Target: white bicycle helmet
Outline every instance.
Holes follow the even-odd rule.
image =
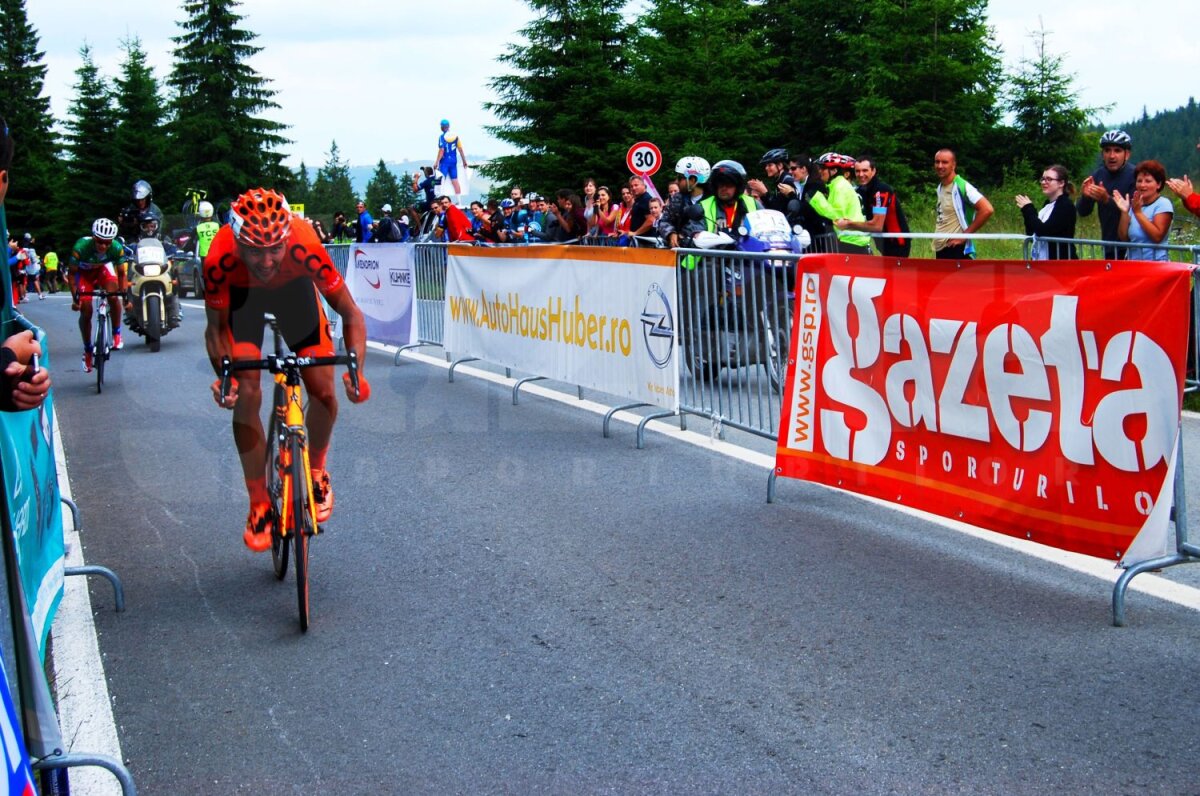
[[[711,168],[707,160],[698,156],[685,156],[679,160],[675,167],[676,174],[686,177],[696,177],[697,184],[704,184],[707,180],[710,174]]]
[[[1115,146],[1130,150],[1132,147],[1132,141],[1130,136],[1123,130],[1118,129],[1108,131],[1103,134],[1098,142],[1101,149],[1107,146]]]
[[[201,201],[198,206],[198,213],[200,218],[205,219],[211,219],[214,214],[214,207],[209,201]]]
[[[118,228],[115,222],[106,218],[97,218],[92,225],[92,234],[94,238],[111,241],[115,238],[118,232]]]

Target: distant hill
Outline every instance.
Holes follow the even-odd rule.
[[[1176,176],[1186,173],[1196,176],[1200,175],[1200,153],[1197,149],[1197,143],[1200,138],[1200,108],[1194,98],[1189,98],[1189,103],[1174,110],[1159,112],[1152,116],[1148,115],[1145,110],[1139,119],[1095,129],[1111,129],[1115,127],[1125,130],[1134,140],[1134,160],[1155,159],[1163,163],[1169,175]]]

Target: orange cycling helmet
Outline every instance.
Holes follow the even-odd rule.
[[[230,226],[237,241],[245,245],[257,248],[269,248],[283,243],[289,236],[292,217],[290,208],[283,194],[270,189],[259,188],[249,190],[237,198],[231,207]]]

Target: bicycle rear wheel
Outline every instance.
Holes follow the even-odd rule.
[[[104,375],[108,346],[108,318],[106,314],[99,313],[96,338],[93,342],[93,358],[97,381],[97,392],[102,393],[104,381]]]
[[[315,531],[310,499],[311,489],[311,477],[307,465],[307,459],[304,440],[299,435],[290,437],[291,465],[290,473],[291,485],[291,496],[292,540],[294,547],[294,568],[296,579],[301,632],[306,632],[309,626],[310,606],[308,571],[308,546],[310,537]]]
[[[282,534],[281,520],[282,516],[283,484],[279,454],[278,430],[276,414],[272,409],[267,431],[267,444],[266,473],[267,489],[272,511],[271,526],[271,549],[274,572],[277,579],[283,580],[287,573],[289,546],[288,541]]]

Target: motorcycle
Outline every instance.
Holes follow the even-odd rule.
[[[718,377],[721,370],[763,365],[772,391],[780,392],[785,378],[790,341],[792,307],[795,299],[795,259],[788,257],[749,257],[744,254],[801,254],[812,238],[800,227],[790,228],[784,214],[773,210],[758,210],[747,214],[735,237],[727,232],[695,232],[692,245],[711,252],[684,283],[683,342],[685,360],[694,378],[710,381]],[[720,256],[721,250],[744,253]]]
[[[143,238],[138,243],[133,253],[128,297],[131,307],[126,311],[124,321],[128,328],[144,337],[151,351],[156,352],[160,350],[162,336],[179,325],[178,299],[176,295],[164,245],[156,238]]]

